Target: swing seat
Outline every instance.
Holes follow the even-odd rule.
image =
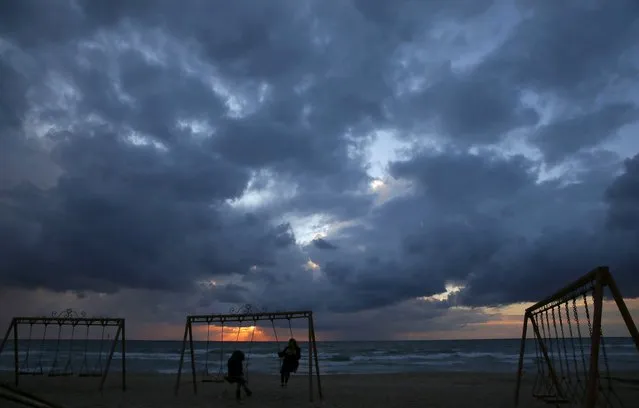
[[[231,377],[227,375],[226,374],[223,378],[222,382],[226,381],[227,382],[230,384],[235,384],[242,380],[247,383],[249,382],[243,377]]]
[[[550,398],[542,398],[543,401],[548,404],[570,404],[570,401],[566,399],[552,397]]]
[[[65,371],[59,370],[61,371],[53,371],[49,373],[48,374],[49,377],[63,377],[72,376],[74,373],[71,371]]]
[[[102,373],[98,372],[80,372],[82,373],[78,373],[78,377],[101,377],[102,375]]]
[[[44,374],[42,369],[34,368],[32,369],[26,368],[22,369],[21,368],[18,372],[19,375],[42,376]]]
[[[204,377],[201,381],[204,383],[224,383],[225,381],[226,376],[224,374],[220,373],[213,375],[207,372],[204,372],[203,375]]]
[[[217,377],[212,377],[210,378],[206,378],[202,379],[202,382],[205,383],[224,383],[226,379]]]

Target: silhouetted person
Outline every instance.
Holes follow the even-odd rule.
[[[247,396],[251,396],[252,393],[248,387],[247,382],[244,376],[243,369],[243,363],[245,359],[245,356],[243,352],[239,350],[235,350],[232,354],[227,363],[228,369],[228,373],[226,379],[229,383],[237,385],[236,392],[236,399],[239,400],[241,399],[241,389],[243,388]]]
[[[282,387],[286,386],[290,378],[290,374],[296,372],[299,365],[299,361],[301,357],[301,350],[297,344],[296,340],[292,338],[288,340],[288,344],[282,351],[278,352],[278,356],[282,359],[282,363],[280,372],[281,374],[281,385]]]

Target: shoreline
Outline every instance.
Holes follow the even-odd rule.
[[[388,371],[380,372],[376,371],[346,372],[325,372],[320,369],[321,377],[367,376],[387,376],[410,375],[436,376],[449,375],[472,375],[509,376],[516,377],[517,373],[516,369],[509,371],[499,371],[493,370],[489,371],[473,370],[403,370],[399,368],[395,371]],[[127,371],[127,377],[177,377],[177,372],[137,371]],[[639,376],[639,370],[630,370],[619,369],[610,371],[610,375],[622,375]],[[14,374],[12,370],[2,370],[0,373],[0,381],[5,382],[13,382]],[[280,375],[276,373],[270,373],[262,371],[252,371],[249,375],[257,377],[275,377]],[[107,378],[116,377],[120,377],[121,371],[110,370]],[[45,370],[45,374],[40,376],[25,375],[21,375],[20,378],[30,378],[49,377]],[[191,378],[191,371],[183,370],[181,376],[184,378]],[[297,377],[308,376],[308,371],[299,371],[295,374]],[[534,375],[534,371],[524,369],[524,375]],[[78,378],[75,374],[64,378]],[[204,376],[198,373],[197,376],[198,380]],[[317,372],[313,371],[312,375],[315,376]]]

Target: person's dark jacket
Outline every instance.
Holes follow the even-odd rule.
[[[295,345],[295,349],[293,353],[289,353],[289,346],[286,346],[282,351],[278,352],[278,356],[283,358],[282,365],[282,370],[291,372],[295,372],[299,365],[299,361],[301,358],[301,349]]]
[[[228,369],[228,376],[232,378],[236,378],[243,377],[244,373],[243,372],[243,362],[245,358],[243,351],[235,350],[232,354],[227,363]]]

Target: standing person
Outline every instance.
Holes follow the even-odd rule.
[[[281,371],[280,369],[281,377],[281,386],[284,387],[286,386],[290,378],[290,374],[296,372],[299,365],[299,361],[301,357],[301,350],[294,338],[290,338],[287,345],[282,351],[278,352],[278,356],[282,358]]]
[[[240,350],[235,350],[232,354],[227,363],[228,370],[228,374],[226,379],[229,383],[237,385],[236,392],[236,398],[238,401],[241,400],[241,389],[243,388],[248,398],[253,394],[248,387],[243,371],[243,363],[245,359],[244,353]]]

